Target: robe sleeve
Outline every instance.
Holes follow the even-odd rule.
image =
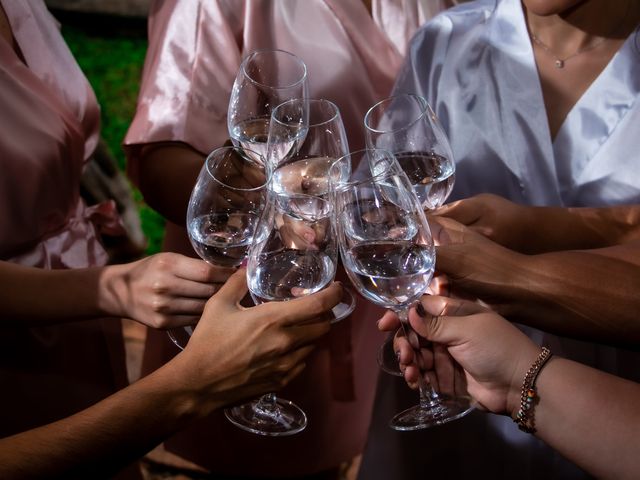
[[[245,2],[219,0],[206,2],[167,0],[153,3],[150,11],[149,32],[149,49],[146,57],[136,113],[123,143],[128,159],[128,173],[135,183],[139,179],[138,154],[141,146],[149,143],[169,141],[184,142],[204,154],[223,144],[228,137],[226,122],[228,100],[236,73],[241,62],[243,17],[245,9]]]

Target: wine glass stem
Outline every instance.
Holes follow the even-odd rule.
[[[418,334],[414,331],[409,322],[407,309],[403,309],[397,311],[405,337],[407,339],[414,350],[414,354],[419,372],[418,384],[420,397],[420,406],[423,408],[430,408],[437,407],[440,403],[438,394],[430,383],[426,382],[424,374],[423,363],[420,358],[421,353]]]
[[[259,401],[258,406],[261,410],[261,411],[275,413],[278,409],[276,393],[267,393],[262,396]]]

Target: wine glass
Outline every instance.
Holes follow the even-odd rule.
[[[268,206],[258,224],[254,240],[249,252],[247,268],[247,277],[250,294],[256,304],[275,301],[285,301],[314,293],[328,286],[334,279],[337,261],[337,246],[331,223],[332,206],[328,199],[300,194],[281,194],[272,192]],[[261,435],[278,436],[295,434],[305,428],[307,421],[305,412],[289,400],[278,398],[275,393],[269,393],[253,401],[224,410],[225,414],[230,421],[242,429]]]
[[[216,149],[208,155],[202,167],[189,201],[186,222],[189,239],[195,251],[202,259],[215,266],[228,267],[237,267],[245,260],[259,218],[267,203],[269,182],[271,178],[271,168],[257,152],[230,146]],[[192,326],[168,330],[170,338],[179,348],[183,349],[192,331]]]
[[[408,321],[408,310],[426,291],[432,278],[435,262],[435,248],[422,207],[406,175],[392,153],[383,150],[371,149],[350,153],[332,164],[329,175],[335,212],[334,223],[343,264],[353,284],[364,297],[378,305],[391,309],[398,315],[406,335],[415,335]],[[469,396],[453,397],[436,393],[421,372],[419,382],[420,399],[419,404],[394,416],[389,425],[396,430],[414,430],[439,425],[464,416],[472,410]]]
[[[242,62],[233,85],[228,108],[227,122],[229,134],[234,145],[251,150],[260,154],[261,158],[267,158],[267,140],[272,110],[281,103],[292,98],[306,98],[308,89],[307,68],[303,61],[293,54],[282,50],[258,50],[247,55]]]
[[[305,194],[329,199],[328,170],[335,160],[348,153],[348,144],[345,130],[338,106],[330,101],[323,99],[308,99],[302,98],[287,101],[276,107],[272,113],[268,139],[268,161],[274,169],[270,188],[279,194],[288,195]],[[347,317],[354,310],[356,303],[354,295],[348,288],[344,288],[342,301],[333,309],[336,322]]]
[[[381,148],[394,153],[400,165],[407,175],[424,209],[434,209],[443,205],[453,189],[455,176],[455,165],[450,145],[432,109],[423,97],[413,94],[400,94],[383,100],[371,107],[364,117],[366,144],[370,148]],[[393,375],[401,376],[393,345],[393,336],[383,343],[378,352],[378,362],[382,370]]]
[[[364,119],[366,143],[369,148],[381,148],[392,152],[397,158],[400,165],[407,175],[424,209],[434,209],[443,205],[453,189],[455,178],[455,165],[451,148],[447,138],[434,112],[423,97],[413,94],[401,94],[382,100],[369,109]]]

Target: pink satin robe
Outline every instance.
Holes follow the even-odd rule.
[[[226,122],[228,101],[233,81],[243,56],[256,49],[276,48],[297,54],[307,64],[311,98],[330,99],[340,107],[352,150],[364,148],[363,117],[369,107],[390,93],[409,36],[430,13],[426,7],[434,8],[435,2],[409,0],[373,1],[373,20],[361,0],[309,0],[187,1],[167,0],[153,3],[150,20],[150,40],[137,112],[125,141],[130,173],[134,181],[145,173],[138,170],[137,153],[141,145],[164,141],[184,141],[204,154],[223,144],[228,137]],[[334,467],[360,453],[365,444],[379,368],[376,362],[376,352],[384,337],[377,329],[375,321],[383,312],[360,297],[357,308],[349,318],[333,326],[331,331],[308,360],[306,370],[280,394],[305,409],[309,420],[306,430],[292,437],[276,438],[263,437],[244,432],[229,423],[221,413],[176,435],[165,443],[167,449],[218,473],[281,477],[313,473]],[[150,331],[145,352],[145,373],[159,367],[178,352],[163,333]],[[194,255],[183,228],[168,223],[164,248]]]
[[[93,151],[99,138],[99,109],[94,94],[63,40],[58,25],[41,1],[21,1],[1,0],[24,63],[8,42],[0,37],[0,184],[0,259],[28,266],[51,269],[78,268],[104,264],[108,258],[98,240],[93,220],[99,213],[96,208],[87,209],[79,195],[79,183],[83,165]],[[57,420],[92,405],[125,385],[126,377],[123,344],[119,321],[92,320],[42,328],[2,328],[0,355],[0,437]]]

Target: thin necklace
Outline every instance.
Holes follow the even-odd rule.
[[[604,43],[612,35],[616,33],[623,25],[628,13],[630,2],[627,1],[625,12],[620,22],[606,35],[597,41],[579,49],[575,52],[564,58],[558,57],[549,46],[542,42],[536,34],[532,32],[530,32],[531,39],[545,51],[549,55],[553,57],[555,61],[554,64],[558,69],[563,69],[567,61],[581,54],[594,49]]]

